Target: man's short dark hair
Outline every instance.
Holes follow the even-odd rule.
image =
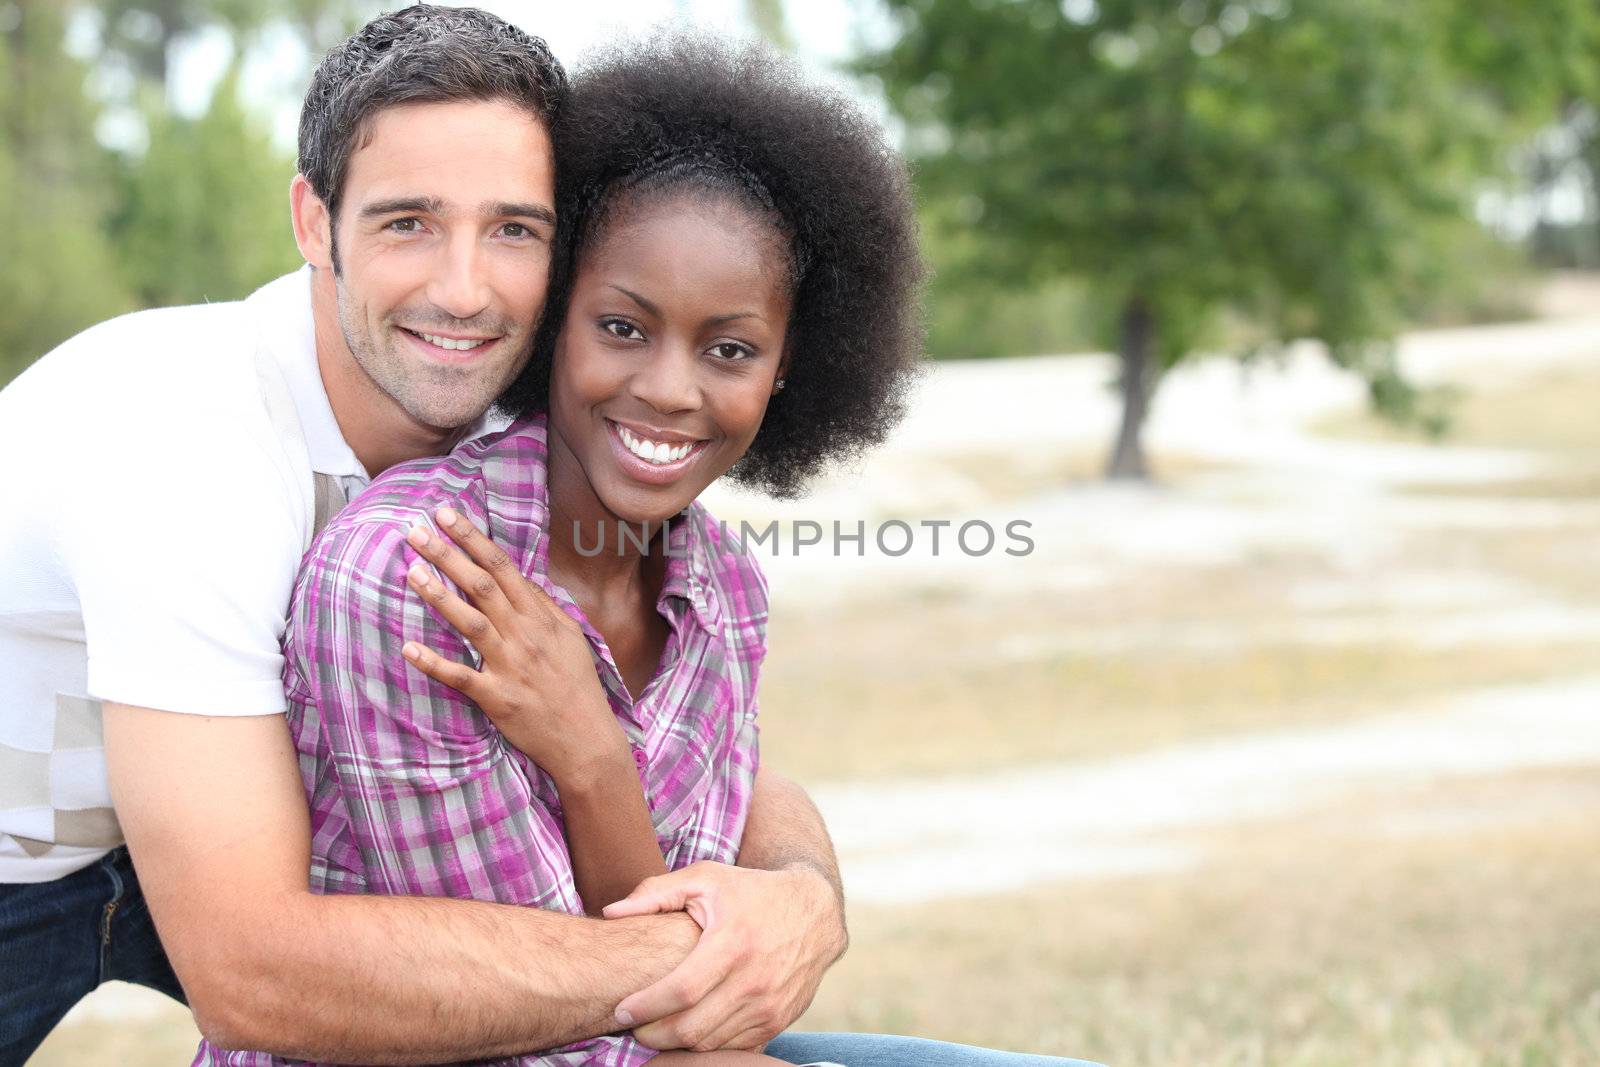
[[[456,8],[420,3],[373,19],[323,58],[313,77],[301,113],[298,142],[298,168],[328,210],[331,219],[336,218],[350,159],[368,135],[372,118],[387,107],[418,103],[504,99],[525,108],[551,128],[568,91],[566,74],[543,40],[477,8]]]

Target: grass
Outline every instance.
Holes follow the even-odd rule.
[[[806,782],[985,770],[1028,763],[1091,759],[1240,731],[1325,723],[1385,712],[1473,687],[1515,683],[1594,668],[1593,646],[1581,642],[1431,649],[1379,644],[1315,645],[1272,642],[1184,654],[1159,646],[1118,654],[1074,655],[1072,634],[1093,635],[1093,622],[1053,627],[1025,608],[978,612],[971,604],[922,604],[915,609],[916,627],[907,628],[907,609],[848,614],[831,625],[787,619],[774,621],[771,659],[763,678],[763,759]],[[1059,650],[1008,661],[975,644],[976,635],[999,631],[1033,635],[1063,633]]]
[[[1600,370],[1565,368],[1547,371],[1523,383],[1490,389],[1478,388],[1463,390],[1451,407],[1451,427],[1439,444],[1443,446],[1542,450],[1580,462],[1594,463],[1600,456]],[[1317,429],[1331,436],[1386,442],[1426,440],[1417,431],[1400,428],[1369,413],[1351,413],[1325,419]]]
[[[1203,873],[1041,888],[1018,894],[896,909],[854,909],[852,951],[831,975],[802,1025],[822,1029],[893,1030],[974,1043],[1088,1057],[1112,1064],[1162,1064],[1186,1067],[1525,1067],[1600,1063],[1600,864],[1600,783],[1593,774],[1550,775],[1567,796],[1564,815],[1442,835],[1384,833],[1382,813],[1432,806],[1454,810],[1507,794],[1508,782],[1489,780],[1354,804],[1339,817],[1251,828],[1223,836]],[[1514,793],[1532,784],[1525,778],[1509,783]]]

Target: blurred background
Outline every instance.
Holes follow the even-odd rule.
[[[890,1031],[1086,1057],[1121,1065],[1593,1065],[1600,1052],[1600,273],[1600,6],[1589,0],[715,0],[482,4],[546,38],[565,61],[640,26],[686,22],[770,41],[879,116],[912,160],[929,262],[929,371],[889,445],[787,505],[716,487],[712,510],[733,521],[909,523],[919,534],[906,555],[814,549],[765,561],[775,591],[763,758],[811,786],[838,840],[851,902],[853,941],[802,1026]],[[298,264],[285,210],[298,99],[318,53],[385,5],[354,0],[0,0],[1,384],[84,325],[141,306],[233,299]],[[128,986],[106,986],[70,1017],[33,1061],[42,1065],[187,1063],[196,1037],[184,1011]],[[1028,555],[958,552],[952,531],[970,521],[1031,523]]]

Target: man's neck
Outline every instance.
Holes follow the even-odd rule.
[[[316,354],[321,379],[340,432],[369,476],[374,477],[390,467],[409,460],[445,454],[459,441],[463,431],[426,426],[411,417],[396,401],[377,386],[351,353],[340,327],[334,278],[329,270],[317,270],[312,282]]]

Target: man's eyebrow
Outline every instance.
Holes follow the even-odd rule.
[[[524,217],[538,220],[552,226],[556,226],[556,214],[551,208],[542,204],[523,202],[499,202],[487,205],[486,213],[499,217]]]
[[[363,205],[359,214],[363,219],[402,213],[429,214],[437,215],[443,212],[444,202],[438,197],[400,197],[371,202]]]
[[[660,311],[656,305],[643,297],[621,286],[610,283],[610,287],[623,294],[633,301],[650,314],[659,317]]]

